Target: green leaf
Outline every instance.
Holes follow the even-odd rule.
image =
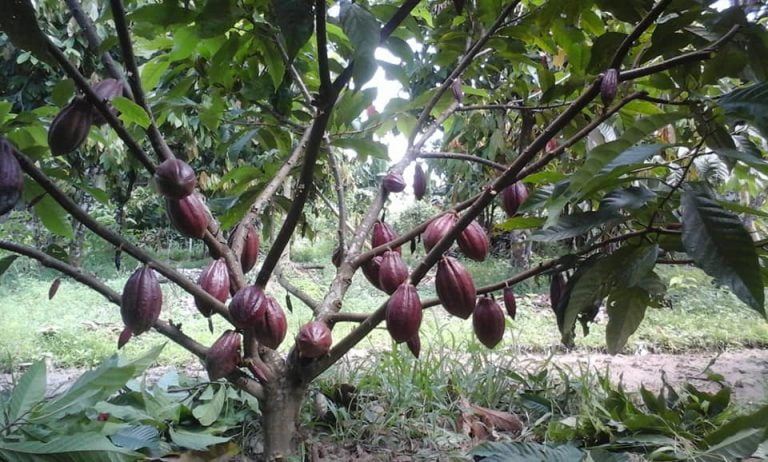
[[[759,130],[764,137],[768,137],[768,82],[761,82],[757,84],[747,87],[737,89],[717,100],[717,104],[725,110],[726,116],[735,121],[745,121]]]
[[[194,19],[194,12],[180,6],[172,2],[164,2],[159,4],[146,5],[138,8],[132,13],[129,16],[132,21],[141,22],[167,27],[176,24],[186,24],[190,22]]]
[[[204,426],[210,426],[217,420],[224,406],[226,393],[226,388],[220,385],[218,391],[214,394],[213,399],[203,404],[196,406],[193,410],[194,417]]]
[[[166,71],[169,68],[170,62],[168,55],[163,54],[155,57],[143,64],[140,69],[140,79],[145,92],[152,92],[158,84],[162,76]]]
[[[522,229],[528,229],[537,228],[543,225],[545,220],[543,218],[535,217],[516,216],[508,219],[504,222],[494,226],[494,229],[505,232]]]
[[[721,284],[728,285],[738,298],[765,317],[766,313],[764,306],[764,288],[757,253],[750,235],[736,215],[720,206],[705,187],[694,187],[683,192],[681,203],[683,210],[682,214],[683,230],[682,241],[688,255],[694,260],[695,264]]]
[[[231,438],[215,436],[204,432],[196,432],[185,430],[175,427],[171,427],[169,431],[173,443],[183,448],[194,450],[204,450],[209,446],[226,442],[230,440]]]
[[[123,122],[127,124],[135,123],[143,128],[147,128],[150,123],[150,118],[143,108],[129,99],[119,96],[113,99],[112,104],[120,113],[120,117]]]
[[[606,346],[609,354],[617,354],[625,345],[628,339],[637,329],[644,318],[649,299],[648,293],[639,288],[619,288],[614,290],[609,294],[607,304],[607,311],[609,319],[606,328]]]
[[[39,59],[53,65],[56,63],[48,53],[48,40],[39,27],[33,5],[30,0],[0,0],[0,31],[4,32],[16,47],[32,52]]]
[[[569,445],[553,446],[530,442],[513,442],[509,443],[493,442],[486,442],[472,449],[469,454],[478,462],[582,462],[586,454],[574,446]]]
[[[53,199],[47,195],[34,205],[33,209],[35,213],[40,219],[43,224],[51,233],[70,239],[74,236],[68,213]]]
[[[57,106],[61,107],[65,106],[74,95],[75,89],[74,81],[70,79],[63,79],[57,83],[54,87],[51,92],[51,96],[53,101]]]
[[[215,37],[223,34],[229,30],[239,18],[239,11],[236,0],[207,0],[202,10],[195,19],[198,29],[199,35],[203,38]]]
[[[364,159],[368,156],[389,161],[387,146],[377,141],[365,138],[337,138],[332,141],[332,145],[345,149],[350,149],[356,151],[360,157]]]
[[[0,276],[1,276],[9,269],[12,264],[18,257],[18,255],[10,255],[0,259]]]
[[[289,62],[292,62],[297,53],[310,38],[314,31],[314,17],[312,4],[312,0],[272,0],[272,9],[274,12],[275,21],[282,32],[282,37],[285,41],[286,49],[289,58]]]
[[[340,14],[340,21],[343,30],[350,40],[354,48],[353,61],[353,77],[356,88],[360,89],[374,74],[377,66],[374,56],[375,50],[379,43],[380,33],[380,25],[375,16],[358,3],[353,3],[345,1],[341,3]]]
[[[42,361],[37,361],[31,366],[19,380],[12,392],[8,401],[6,412],[8,423],[13,422],[24,415],[43,399],[45,393],[47,382],[47,377],[45,363]]]
[[[623,220],[619,214],[611,211],[599,211],[597,212],[586,212],[577,214],[560,216],[556,224],[549,227],[535,231],[531,235],[531,239],[535,241],[550,242],[573,237],[583,234],[598,226],[602,225],[609,222],[613,225],[617,224]]]
[[[155,427],[148,425],[138,425],[124,428],[114,434],[109,436],[110,440],[117,446],[134,451],[141,449],[154,449],[158,448],[160,439],[160,433]]]
[[[47,442],[31,441],[16,443],[11,443],[0,441],[0,458],[9,462],[124,462],[135,461],[143,455],[126,449],[115,446],[103,435],[91,432],[85,432],[74,435],[66,435],[56,436]]]
[[[616,190],[605,195],[600,202],[599,211],[616,211],[620,209],[636,209],[644,207],[648,202],[656,197],[655,193],[647,188],[642,186],[632,186]]]
[[[762,442],[768,441],[768,431],[764,428],[749,428],[737,432],[729,436],[719,443],[709,448],[695,459],[700,461],[712,462],[724,460],[743,460],[753,455]]]

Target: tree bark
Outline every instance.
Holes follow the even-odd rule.
[[[300,441],[298,427],[300,410],[307,390],[306,386],[292,383],[285,377],[279,377],[277,383],[270,383],[265,387],[266,397],[262,404],[262,424],[264,443],[263,461],[272,462],[279,462],[286,461],[297,455]]]

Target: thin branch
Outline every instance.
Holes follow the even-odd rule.
[[[420,151],[416,153],[416,157],[428,159],[428,158],[437,159],[448,159],[466,161],[479,163],[501,171],[507,170],[505,165],[477,156],[468,154],[445,152],[430,152]]]
[[[537,112],[538,111],[544,111],[564,107],[571,103],[569,102],[564,102],[555,104],[538,106],[529,106],[511,103],[505,104],[466,105],[461,106],[455,111],[460,112],[464,112],[480,110],[492,110],[531,111]],[[522,102],[522,100],[518,100],[517,101]]]
[[[679,101],[676,101],[662,98],[652,97],[646,94],[640,97],[639,99],[653,103],[658,104],[668,105],[683,106],[694,106],[700,103],[700,101],[688,99]]]
[[[338,240],[340,248],[341,248],[343,252],[346,247],[345,238],[347,223],[347,216],[343,180],[339,163],[334,152],[329,150],[328,156],[328,160],[331,168],[335,183],[335,188],[337,199],[338,213]]]
[[[611,60],[609,67],[618,69],[634,43],[653,23],[673,0],[662,0],[656,4],[625,38],[616,50]]]
[[[315,0],[315,7],[316,38],[318,57],[318,65],[320,80],[320,96],[330,96],[332,87],[328,59],[326,25],[326,0]]]
[[[328,323],[333,324],[340,322],[352,322],[359,323],[365,321],[370,315],[367,313],[345,313],[342,312],[338,313],[334,313],[328,317]]]
[[[308,294],[293,284],[286,278],[284,273],[287,263],[283,263],[276,268],[275,275],[278,282],[289,294],[293,295],[301,301],[314,312],[319,304],[319,303]]]
[[[337,220],[341,215],[336,207],[327,196],[320,191],[316,189],[316,195],[320,198],[322,202],[326,205],[333,215],[337,217]],[[352,227],[349,223],[345,221],[345,227],[346,231],[350,233],[354,233],[354,229]]]

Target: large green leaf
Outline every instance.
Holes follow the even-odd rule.
[[[354,48],[353,61],[353,78],[357,89],[361,88],[375,73],[377,65],[374,56],[375,50],[379,43],[380,33],[380,24],[374,15],[358,3],[352,3],[347,0],[341,2],[340,15],[340,20],[343,31],[349,38]]]
[[[683,246],[688,254],[701,269],[721,283],[730,287],[736,296],[765,317],[764,300],[764,288],[757,254],[751,237],[736,215],[724,209],[712,196],[706,188],[698,186],[684,191],[682,197]]]
[[[609,354],[617,354],[624,346],[629,338],[637,329],[644,318],[649,299],[648,293],[639,288],[619,288],[612,291],[609,295],[607,303],[607,311],[609,319],[606,328],[606,346]]]
[[[33,209],[35,213],[40,219],[43,224],[51,233],[70,239],[74,236],[68,213],[52,198],[46,195],[34,205]]]
[[[193,410],[194,417],[204,426],[209,426],[213,424],[219,416],[223,408],[225,400],[226,391],[225,387],[220,386],[217,392],[213,396],[211,400],[197,406]]]
[[[143,459],[143,455],[114,445],[103,435],[96,433],[80,433],[76,435],[64,435],[58,436],[46,442],[31,441],[16,443],[9,443],[0,441],[0,458],[8,462],[125,462]]]
[[[532,232],[531,240],[549,242],[569,238],[580,235],[596,227],[610,222],[612,226],[622,221],[622,217],[614,211],[600,211],[596,212],[587,212],[570,215],[560,216],[557,222],[552,226]]]
[[[178,428],[171,427],[169,432],[172,440],[175,444],[183,448],[194,450],[204,450],[209,446],[226,442],[230,440],[231,438],[217,436],[204,432],[195,432]]]
[[[282,37],[285,41],[286,49],[291,62],[301,47],[307,42],[314,32],[314,17],[312,4],[312,0],[272,0],[272,4],[275,20],[282,33]]]
[[[6,409],[7,422],[14,422],[23,416],[44,398],[47,382],[47,377],[45,363],[42,361],[38,361],[33,364],[19,380],[11,394]]]
[[[109,437],[112,442],[119,447],[134,451],[146,448],[151,449],[155,449],[159,446],[160,438],[160,433],[155,427],[148,425],[138,425],[124,428]]]
[[[538,443],[528,442],[486,442],[472,449],[469,454],[478,462],[581,462],[585,460],[586,454],[576,447],[571,445],[551,446]]]
[[[741,121],[745,121],[757,128],[764,136],[768,137],[768,82],[762,82],[751,86],[737,89],[717,100],[718,105],[725,109],[726,115],[733,120]]]
[[[764,428],[751,428],[741,430],[729,436],[719,443],[709,448],[695,459],[707,462],[713,462],[725,460],[741,460],[752,456],[757,450],[761,443],[768,441],[768,431]]]
[[[12,264],[18,257],[18,255],[9,255],[0,259],[0,276],[1,276],[9,269]]]
[[[113,99],[112,104],[120,113],[120,118],[127,124],[135,123],[143,128],[147,128],[150,122],[150,118],[146,112],[142,107],[130,100],[121,96],[119,96]]]

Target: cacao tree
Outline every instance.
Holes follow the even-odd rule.
[[[767,37],[760,8],[739,5],[719,10],[707,0],[611,1],[502,0],[455,1],[385,0],[327,2],[323,0],[99,1],[41,2],[2,0],[0,20],[8,55],[21,53],[61,81],[32,107],[0,100],[0,214],[42,200],[46,207],[31,207],[52,232],[66,236],[70,231],[59,217],[68,215],[115,248],[142,263],[119,294],[91,274],[39,249],[0,238],[0,249],[35,259],[98,291],[121,309],[125,326],[117,347],[153,328],[203,361],[212,380],[224,379],[260,399],[265,460],[280,460],[297,453],[299,412],[310,384],[384,321],[395,343],[403,343],[419,357],[422,310],[442,304],[452,316],[469,319],[479,340],[491,349],[504,337],[504,312],[494,295],[503,299],[508,315],[516,317],[515,284],[539,276],[550,278],[550,299],[564,343],[572,346],[577,321],[587,327],[604,303],[608,314],[607,349],[617,353],[642,320],[646,308],[664,304],[665,284],[653,269],[659,264],[696,265],[764,316],[765,241],[744,229],[743,217],[766,217],[744,197],[732,202],[725,197],[743,181],[763,182],[768,169],[762,153],[766,146],[768,98]],[[82,183],[79,170],[98,161],[77,153],[85,148],[118,147],[113,164],[136,177],[112,176],[117,189],[131,191],[134,182],[151,186],[162,199],[171,225],[183,236],[205,242],[211,258],[198,281],[191,280],[115,230],[100,223],[72,199],[72,190],[99,195],[99,187]],[[331,212],[338,222],[335,277],[320,301],[291,286],[282,271],[291,238],[307,230],[311,209]],[[538,241],[567,243],[566,252],[489,286],[477,287],[460,259],[446,254],[455,242],[463,256],[482,262],[490,251],[488,234],[525,229]],[[191,295],[202,316],[221,316],[232,324],[211,347],[200,344],[162,316],[162,294],[156,272]],[[402,199],[415,162],[414,194],[443,208],[440,214],[398,235],[381,215],[389,202]],[[344,297],[357,270],[390,298],[371,314],[342,312]],[[280,304],[267,293],[270,283],[280,284],[311,308],[312,321],[290,333]],[[380,110],[373,107],[377,89],[366,86],[379,68],[404,88]],[[85,43],[83,60],[62,51],[66,33],[45,21],[58,5],[57,16],[74,26],[66,30]],[[421,236],[426,252],[412,269],[403,261],[401,246]],[[399,159],[388,165],[384,136],[403,137],[405,148]],[[419,297],[419,284],[435,266],[437,299]],[[346,337],[333,338],[333,327],[342,321],[358,324]],[[257,274],[251,275],[261,248],[260,235],[268,237]],[[398,63],[376,58],[376,49],[386,49]]]

